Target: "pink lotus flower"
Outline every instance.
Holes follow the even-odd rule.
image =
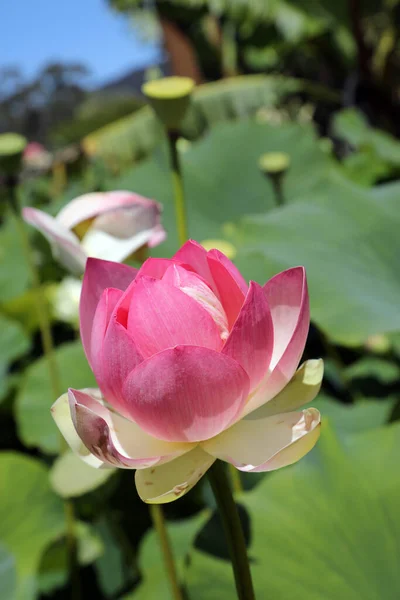
[[[23,208],[23,218],[43,233],[51,244],[54,256],[60,263],[73,273],[83,273],[87,257],[104,258],[117,262],[122,261],[146,244],[152,248],[163,241],[166,235],[160,221],[161,208],[158,203],[133,193],[125,191],[114,191],[101,193],[91,193],[80,196],[68,203],[55,218],[44,212],[33,208]]]
[[[314,446],[319,436],[320,415],[316,409],[296,410],[316,396],[321,383],[323,368],[321,359],[308,361],[296,372],[305,344],[309,326],[309,305],[305,273],[302,267],[293,268],[276,275],[263,287],[253,282],[248,286],[234,265],[218,250],[207,251],[195,242],[189,241],[170,259],[149,258],[138,272],[125,265],[89,259],[84,277],[80,308],[81,335],[86,354],[100,389],[71,390],[56,401],[52,409],[54,419],[73,450],[92,466],[136,469],[136,484],[140,497],[147,502],[169,502],[187,492],[200,478],[217,458],[227,461],[242,471],[269,471],[296,462]]]

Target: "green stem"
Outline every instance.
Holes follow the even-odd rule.
[[[223,77],[235,77],[238,73],[238,52],[236,38],[236,29],[235,24],[231,21],[226,21],[222,26],[221,52],[222,56],[222,71]]]
[[[218,459],[208,471],[208,476],[219,510],[229,548],[235,580],[237,593],[239,600],[255,600],[254,591],[251,576],[244,536],[237,508],[233,498],[229,480],[226,472],[225,465]]]
[[[188,239],[188,232],[183,181],[177,144],[179,136],[178,132],[174,131],[167,131],[167,135],[169,146],[171,170],[174,190],[175,208],[177,226],[179,242],[182,246]]]
[[[152,504],[150,507],[150,512],[153,524],[159,539],[161,550],[163,555],[164,565],[167,572],[171,587],[172,597],[176,600],[183,600],[183,597],[179,583],[170,541],[165,523],[163,512],[161,506],[157,504]]]
[[[62,392],[57,364],[55,356],[51,328],[45,304],[42,300],[42,295],[40,289],[40,280],[38,270],[35,263],[31,246],[24,224],[21,218],[18,204],[17,191],[18,182],[16,177],[8,177],[5,183],[9,198],[9,202],[13,212],[25,259],[30,271],[37,313],[41,335],[43,351],[47,361],[52,392],[54,399],[58,398]],[[64,500],[64,510],[66,522],[66,542],[68,554],[69,571],[72,589],[71,596],[73,600],[80,600],[80,587],[75,530],[75,522],[74,507],[71,501]],[[60,454],[64,451],[66,446],[64,438],[60,435]]]
[[[271,179],[273,187],[276,205],[279,206],[283,206],[285,203],[285,198],[283,192],[283,183],[282,178],[283,177],[274,175],[275,176],[271,176]]]
[[[233,490],[234,494],[243,492],[243,486],[239,470],[235,468],[232,464],[229,464],[229,472]]]

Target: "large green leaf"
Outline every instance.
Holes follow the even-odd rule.
[[[43,356],[29,367],[15,402],[15,414],[19,436],[27,447],[37,447],[47,453],[58,453],[60,444],[60,435],[50,413],[50,408],[56,399],[51,387],[47,358]],[[69,387],[82,388],[96,386],[94,377],[86,360],[80,340],[62,345],[55,352],[59,375],[60,385],[60,394],[65,392]]]
[[[112,516],[107,519],[104,517],[96,524],[96,530],[103,544],[104,551],[100,557],[96,560],[95,567],[99,584],[106,598],[115,598],[120,590],[125,587],[127,581],[136,579],[138,575],[134,563],[125,556],[126,550],[126,544],[122,543],[120,538],[115,531],[120,526],[113,524]]]
[[[346,378],[351,380],[355,379],[370,378],[376,379],[383,385],[388,385],[394,383],[400,379],[400,367],[396,364],[380,358],[372,357],[363,357],[345,369],[344,374]]]
[[[29,350],[30,341],[19,324],[8,318],[0,314],[0,401],[8,389],[7,370],[11,362]]]
[[[392,207],[377,200],[368,192],[331,174],[325,180],[325,189],[320,189],[307,200],[268,213],[246,217],[236,231],[235,240],[239,250],[238,263],[248,277],[261,282],[275,273],[296,264],[304,265],[307,270],[310,291],[312,319],[334,340],[345,345],[359,345],[373,334],[400,330],[400,313],[398,309],[398,300],[400,292],[400,278],[397,265],[400,254],[400,213]]]
[[[240,498],[252,516],[252,542],[249,551],[257,598],[309,600],[336,600],[340,598],[347,600],[396,600],[400,587],[400,573],[397,566],[399,548],[400,520],[398,509],[400,498],[400,475],[397,457],[400,450],[400,423],[393,426],[370,431],[349,438],[346,444],[339,443],[329,426],[324,426],[320,442],[309,456],[296,465],[277,472],[266,478],[252,491]],[[193,600],[222,600],[235,598],[232,575],[229,564],[196,551],[187,570],[190,596]]]
[[[377,158],[382,160],[390,165],[400,167],[400,142],[388,133],[372,127],[368,123],[368,122],[361,112],[352,108],[343,110],[335,114],[333,121],[333,132],[336,136],[345,140],[356,148],[369,148],[374,152]]]
[[[17,589],[17,575],[15,565],[15,557],[9,552],[7,550],[1,542],[0,544],[0,597],[9,600],[15,600]]]
[[[157,600],[173,600],[173,596],[168,583],[163,557],[160,549],[160,545],[155,531],[151,530],[145,537],[140,548],[140,566],[143,578],[143,581],[134,593],[128,595],[124,600],[147,600],[151,598],[157,598]],[[194,541],[195,535],[209,517],[209,511],[205,510],[190,518],[174,523],[168,524],[168,533],[170,540],[178,573],[180,577],[183,572],[184,565],[191,547]]]
[[[15,563],[17,575],[17,584],[15,597],[1,594],[3,600],[30,600],[35,598],[37,591],[36,574],[42,554],[47,546],[54,540],[62,534],[65,526],[62,502],[52,491],[49,486],[47,469],[38,460],[11,452],[0,453],[0,487],[2,491],[0,497],[0,541]]]
[[[29,272],[23,252],[19,233],[14,219],[9,217],[0,230],[0,302],[5,302],[23,293],[27,287],[29,282]]]
[[[259,171],[258,160],[262,153],[270,151],[282,151],[290,154],[291,164],[285,183],[285,195],[290,203],[302,197],[312,197],[320,193],[331,170],[335,168],[335,163],[319,142],[312,127],[293,123],[284,123],[278,126],[246,119],[235,123],[222,123],[215,125],[208,136],[193,144],[181,154],[188,209],[189,229],[190,236],[200,241],[206,238],[220,237],[220,228],[225,222],[235,220],[249,212],[260,212],[275,207],[275,201],[272,186]],[[153,251],[159,255],[172,254],[178,246],[171,179],[166,152],[159,150],[153,157],[114,182],[113,186],[134,190],[163,203],[163,220],[169,235],[165,243]]]
[[[319,394],[317,398],[308,406],[316,406],[323,416],[324,419],[328,419],[329,421],[341,435],[345,434],[358,433],[381,427],[388,422],[395,403],[395,398],[383,399],[363,398],[359,400],[354,404],[343,404],[332,398],[323,394]]]
[[[67,547],[64,536],[51,544],[46,550],[42,557],[38,575],[38,586],[42,594],[47,594],[65,585],[68,578],[68,564]],[[98,534],[93,527],[83,522],[77,521],[75,525],[75,533],[77,540],[77,552],[79,564],[83,566],[87,566],[97,560],[102,554],[104,550],[102,541]]]

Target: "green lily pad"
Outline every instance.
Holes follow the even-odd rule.
[[[168,580],[158,539],[154,530],[151,530],[145,537],[140,548],[140,565],[143,581],[135,591],[124,598],[124,600],[147,600],[150,598],[157,598],[157,600],[173,600],[174,597],[170,589]],[[175,523],[168,523],[168,532],[173,552],[178,575],[182,577],[185,563],[197,532],[205,523],[210,515],[209,511],[205,510],[192,517]]]
[[[266,477],[254,490],[242,496],[241,500],[250,513],[252,521],[252,543],[249,550],[256,597],[303,600],[338,599],[397,600],[400,583],[400,573],[397,567],[400,521],[398,509],[400,498],[400,473],[398,469],[398,457],[400,449],[400,424],[352,435],[344,445],[340,443],[328,425],[324,426],[320,441],[311,454],[297,464]],[[201,552],[194,551],[186,574],[190,596],[193,600],[222,600],[235,598],[232,573],[229,563],[216,560]]]
[[[366,148],[372,150],[375,154],[377,158],[392,166],[400,166],[400,142],[388,133],[370,126],[367,120],[361,112],[353,108],[349,108],[336,113],[333,122],[333,132],[336,136],[345,140],[353,146],[357,148]]]
[[[18,393],[15,404],[15,415],[19,436],[26,446],[40,448],[44,453],[56,454],[60,447],[60,434],[50,414],[50,408],[56,399],[51,387],[47,359],[42,357],[31,365],[27,370],[25,378]],[[95,379],[85,357],[81,342],[77,341],[64,344],[55,350],[55,355],[59,371],[60,387],[60,395],[70,387],[77,388],[96,387]]]
[[[0,487],[2,491],[0,499],[0,541],[15,564],[17,576],[15,600],[30,600],[36,598],[37,588],[36,573],[38,569],[41,557],[46,547],[63,533],[65,526],[62,502],[50,488],[48,480],[48,472],[45,466],[35,459],[12,452],[2,452],[0,456]],[[7,577],[6,581],[11,581],[11,576],[9,571]],[[1,594],[1,597],[8,600],[9,596]]]
[[[133,581],[138,577],[135,566],[124,554],[126,550],[125,546],[118,538],[115,533],[111,524],[112,519],[106,519],[103,517],[96,525],[96,530],[103,544],[104,551],[95,562],[95,567],[99,584],[106,598],[115,598],[120,590],[123,589],[129,579]]]
[[[14,218],[9,217],[0,230],[0,302],[5,302],[22,294],[26,289],[29,283],[29,271],[22,248],[21,241]]]
[[[9,600],[15,600],[17,587],[17,576],[14,556],[9,552],[7,550],[4,545],[0,543],[0,597]]]
[[[381,384],[386,385],[394,383],[400,379],[400,367],[394,363],[382,359],[371,357],[366,357],[357,361],[345,369],[344,374],[347,379],[373,378],[378,380]]]
[[[233,240],[238,250],[237,262],[242,271],[250,278],[261,283],[274,274],[291,266],[300,264],[306,266],[309,285],[312,317],[319,327],[333,340],[344,345],[361,345],[370,335],[400,330],[400,312],[397,307],[400,293],[400,275],[398,271],[396,258],[400,253],[400,212],[393,207],[378,201],[367,191],[340,178],[336,173],[332,173],[325,179],[325,188],[308,199],[268,213],[245,217],[235,231]]]
[[[189,236],[199,241],[204,239],[219,238],[221,227],[225,222],[235,220],[250,212],[261,212],[274,208],[276,204],[272,185],[259,170],[258,162],[261,154],[268,152],[282,152],[288,155],[291,164],[283,185],[285,196],[289,203],[303,197],[312,197],[322,190],[329,172],[336,164],[319,142],[312,126],[293,123],[283,123],[278,126],[254,120],[244,120],[233,123],[218,123],[208,135],[181,153],[182,169],[186,194]],[[152,158],[126,173],[112,184],[114,188],[130,189],[163,203],[163,223],[169,233],[165,243],[153,250],[152,255],[163,256],[174,253],[178,245],[176,229],[172,183],[167,153],[164,147],[156,152]]]
[[[65,539],[61,538],[49,546],[43,556],[41,561],[38,579],[38,585],[42,594],[48,594],[65,585],[68,575],[68,566],[67,553]],[[86,566],[94,562],[102,555],[104,548],[101,540],[95,529],[86,523],[77,521],[75,530],[78,547],[78,560],[80,565]]]
[[[379,399],[367,398],[360,399],[354,404],[349,405],[340,403],[332,398],[323,394],[319,394],[316,400],[312,402],[309,406],[315,406],[322,413],[324,421],[327,418],[340,436],[367,431],[373,429],[379,428],[388,422],[396,401],[396,397],[392,397],[385,399]]]
[[[8,375],[7,370],[10,364],[13,361],[29,350],[30,345],[30,341],[20,325],[16,322],[0,314],[0,401],[8,389]]]

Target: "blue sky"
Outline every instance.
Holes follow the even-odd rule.
[[[33,76],[40,67],[52,60],[81,62],[87,65],[92,73],[88,81],[92,85],[104,82],[117,76],[134,67],[152,64],[158,55],[158,49],[142,42],[129,26],[127,20],[112,11],[108,6],[106,0],[0,0],[0,66],[10,65],[19,66],[27,78]]]

